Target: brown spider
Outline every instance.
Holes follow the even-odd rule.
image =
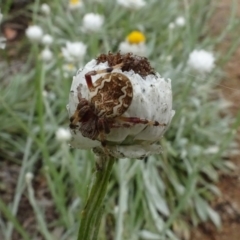
[[[102,70],[92,71],[85,74],[86,83],[90,93],[90,100],[83,98],[80,91],[80,87],[78,87],[78,98],[79,102],[76,111],[70,119],[70,123],[69,127],[72,129],[79,129],[83,136],[93,140],[99,140],[104,148],[106,145],[105,135],[110,133],[111,128],[125,127],[129,127],[135,124],[144,124],[154,126],[166,126],[166,124],[161,124],[156,121],[150,121],[146,119],[141,119],[137,117],[123,117],[122,114],[128,109],[131,104],[133,96],[133,88],[131,82],[128,77],[121,73],[113,72],[112,74],[113,69],[122,68],[123,64],[122,63]],[[93,84],[91,76],[104,73],[107,73],[98,79]]]

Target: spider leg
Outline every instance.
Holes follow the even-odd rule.
[[[85,74],[85,78],[88,88],[90,89],[94,88],[94,87],[91,76],[92,76],[103,73],[109,73],[113,71],[114,69],[121,68],[123,65],[123,63],[119,63],[121,64],[118,64],[114,66],[104,69],[100,70],[94,70],[89,72]]]
[[[118,122],[119,123],[116,122],[114,123],[113,123],[110,125],[112,129],[113,128],[119,128],[123,127],[128,128],[132,126],[132,124],[125,122],[122,123]]]
[[[72,127],[77,126],[78,122],[80,122],[81,118],[88,112],[86,111],[89,111],[88,101],[86,99],[82,98],[78,104],[78,105],[75,112],[70,118],[70,126],[71,124],[70,128],[74,128]]]
[[[156,121],[150,121],[146,119],[142,119],[137,117],[123,117],[121,116],[116,119],[122,122],[125,122],[135,124],[145,124],[151,126],[165,126],[168,124],[162,123],[160,123]]]

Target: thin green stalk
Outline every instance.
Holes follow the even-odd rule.
[[[81,214],[81,221],[77,240],[90,240],[97,239],[98,231],[99,231],[100,223],[103,213],[103,201],[106,194],[109,179],[115,160],[114,158],[104,158],[106,159],[101,159],[102,165],[101,169],[97,169],[95,178],[92,186],[85,206]]]

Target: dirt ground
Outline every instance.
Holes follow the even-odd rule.
[[[240,156],[236,156],[231,158],[237,167],[231,176],[221,175],[218,186],[222,192],[222,196],[214,200],[213,205],[215,210],[219,212],[222,218],[222,229],[218,230],[210,223],[206,223],[202,224],[198,227],[193,229],[190,240],[240,240]],[[221,88],[224,95],[232,103],[231,110],[235,115],[239,109],[240,103],[240,46],[232,58],[227,64],[225,69],[226,75],[222,82],[218,87]],[[219,0],[218,10],[211,22],[212,34],[219,34],[225,26],[230,14],[230,10],[231,0]],[[9,186],[0,186],[0,193],[4,201],[8,202],[12,198],[13,192],[9,192],[4,195],[4,189],[14,189],[15,184],[12,180],[17,178],[19,170],[16,166],[9,166],[7,163],[3,171],[0,172],[0,180],[3,179],[9,178]],[[24,227],[28,227],[31,232],[35,232],[35,228],[36,224],[35,220],[32,216],[27,199],[24,198],[21,203],[20,213],[18,213],[21,217]],[[218,47],[218,52],[226,50],[231,44],[231,39],[235,36],[228,36]],[[46,189],[45,182],[39,177],[35,183],[41,189]],[[49,219],[55,214],[52,206],[49,206]],[[47,198],[48,193],[41,193],[41,190],[39,198]],[[11,28],[5,29],[13,37],[15,32],[11,32]],[[240,130],[238,136],[239,148],[240,146]],[[240,22],[240,5],[238,7],[239,20]],[[19,239],[16,234],[13,239]],[[2,240],[1,233],[0,234],[0,240]]]

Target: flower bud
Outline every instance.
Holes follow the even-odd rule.
[[[77,74],[73,79],[70,94],[68,108],[72,138],[71,147],[84,149],[99,148],[113,156],[118,158],[122,157],[141,158],[152,154],[159,153],[161,149],[159,141],[167,129],[174,114],[172,107],[172,99],[171,80],[162,78],[159,74],[154,72],[146,58],[130,54],[121,55],[120,53],[114,54],[109,53],[107,56],[103,54],[95,60],[90,61]],[[89,73],[95,73],[91,75],[92,87],[89,83]],[[120,67],[115,67],[117,62]],[[101,73],[95,72],[102,69]],[[95,152],[102,152],[95,149]],[[111,109],[111,104],[115,106]],[[103,69],[107,69],[105,73]],[[124,82],[122,86],[120,82]],[[124,109],[121,113],[120,109]]]

